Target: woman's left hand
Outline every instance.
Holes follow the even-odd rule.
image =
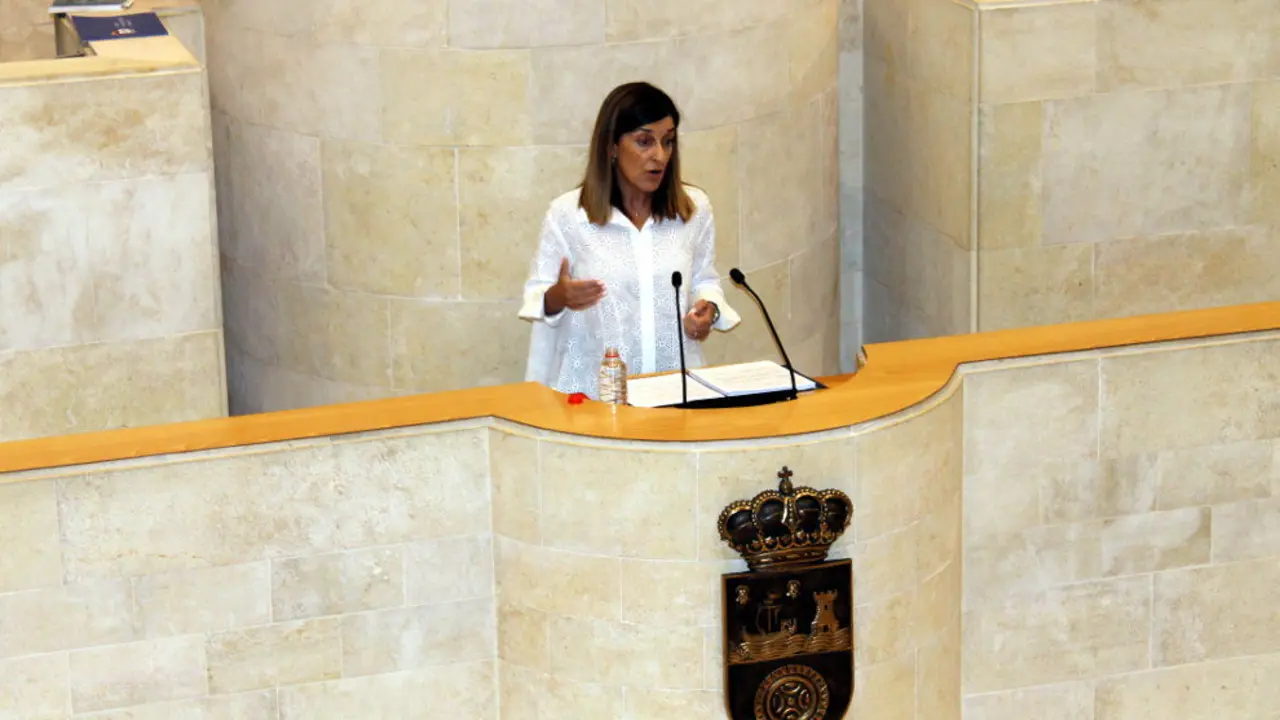
[[[695,304],[693,308],[683,319],[684,329],[687,335],[692,339],[699,341],[706,339],[709,335],[713,324],[714,310],[712,304],[700,298]]]

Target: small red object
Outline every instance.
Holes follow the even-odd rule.
[[[580,405],[586,400],[587,396],[584,393],[579,392],[569,395],[568,400],[569,405]]]

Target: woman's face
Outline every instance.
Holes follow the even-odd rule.
[[[616,167],[620,181],[646,193],[653,193],[659,188],[676,145],[676,128],[672,119],[668,117],[656,122],[645,125],[623,136],[615,146]]]

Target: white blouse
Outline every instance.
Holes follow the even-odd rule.
[[[725,299],[715,267],[715,230],[711,204],[706,194],[698,188],[685,186],[697,209],[688,222],[650,219],[639,229],[616,207],[606,226],[593,225],[578,204],[580,191],[576,189],[555,199],[545,215],[539,245],[524,292],[520,317],[533,322],[526,377],[564,393],[582,392],[595,399],[598,373],[606,345],[617,348],[631,375],[679,369],[679,342],[683,342],[687,367],[699,367],[704,363],[699,342],[689,339],[682,330],[682,318],[700,298],[716,304],[721,314],[713,329],[728,331],[741,320]],[[573,278],[603,281],[607,293],[597,305],[584,311],[563,310],[552,317],[544,313],[544,293],[557,282],[562,258],[568,258]],[[680,271],[684,277],[678,316],[671,278],[673,271]]]

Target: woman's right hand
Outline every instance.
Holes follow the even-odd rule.
[[[547,315],[555,315],[566,308],[577,311],[588,309],[596,304],[605,294],[605,284],[597,280],[576,280],[571,277],[569,262],[566,257],[561,264],[558,282],[546,291],[544,298],[544,310]]]

